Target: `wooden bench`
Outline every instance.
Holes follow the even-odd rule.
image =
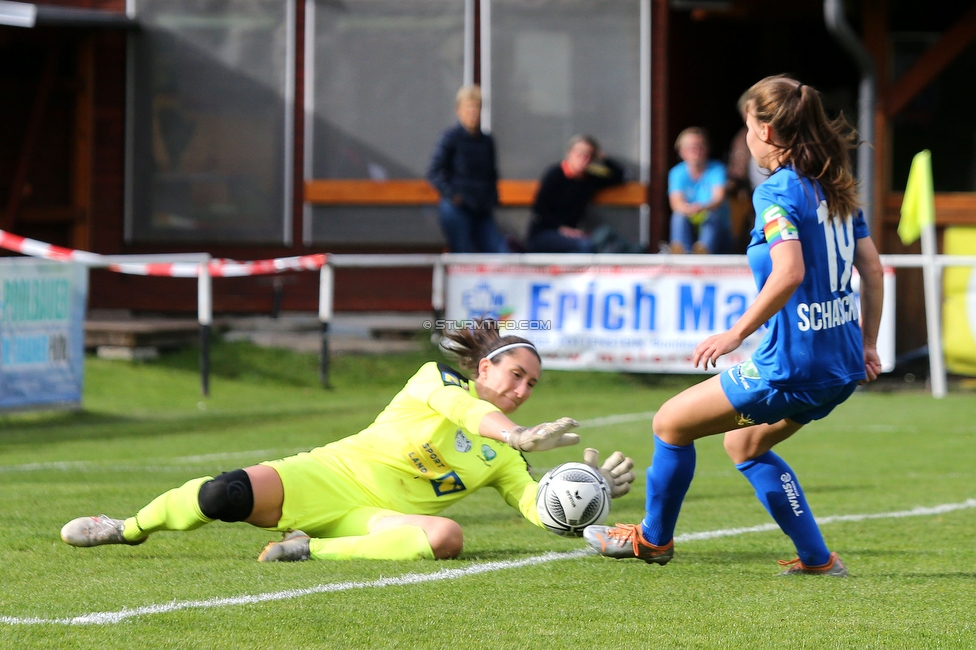
[[[304,183],[304,201],[314,205],[403,206],[436,204],[439,199],[438,193],[426,180],[418,179],[376,181],[357,179],[337,180],[309,180]],[[647,187],[641,183],[631,182],[601,190],[593,199],[596,204],[618,207],[639,207],[647,202]],[[538,187],[538,180],[498,180],[499,203],[503,207],[530,207]]]

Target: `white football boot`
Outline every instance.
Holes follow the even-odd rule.
[[[293,530],[286,533],[281,542],[269,542],[262,551],[258,558],[258,562],[293,561],[302,561],[310,559],[309,541],[310,537],[301,530]]]
[[[130,541],[123,538],[124,521],[111,518],[103,514],[96,517],[80,517],[65,524],[61,530],[61,538],[67,544],[78,547],[89,547],[110,544],[138,545],[144,542],[146,538],[136,541]]]
[[[663,546],[658,546],[651,544],[644,539],[640,524],[618,524],[614,526],[591,525],[584,529],[584,539],[593,548],[603,556],[618,559],[639,559],[649,563],[655,563],[661,565],[667,564],[673,557],[674,547],[673,539]]]

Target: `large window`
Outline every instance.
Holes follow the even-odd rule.
[[[465,3],[459,0],[345,0],[341,3],[324,0],[308,2],[306,16],[314,26],[307,80],[311,106],[309,168],[307,173],[315,179],[415,179],[423,177],[439,133],[456,121],[453,99],[463,80]],[[319,243],[406,243],[429,244],[442,242],[435,206],[348,208],[318,206],[309,211],[305,239]]]
[[[290,243],[292,144],[291,114],[294,49],[294,0],[136,0],[136,12],[142,31],[132,37],[129,114],[126,234],[129,241],[165,241]]]
[[[538,178],[545,167],[562,158],[568,138],[583,131],[596,137],[606,151],[636,169],[638,158],[640,67],[640,9],[638,0],[538,0],[528,3],[523,0],[491,0],[491,129],[498,145],[500,172],[506,178]]]
[[[623,163],[631,180],[638,180],[640,105],[640,0],[491,0],[490,21],[482,26],[490,28],[491,130],[497,144],[500,174],[504,178],[539,179],[546,168],[562,159],[568,141],[574,134],[587,133],[597,138],[606,153]],[[590,211],[594,222],[608,223],[634,243],[640,239],[638,209],[594,207]],[[504,224],[527,220],[522,210],[505,210],[498,216]]]

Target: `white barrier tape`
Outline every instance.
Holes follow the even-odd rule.
[[[59,261],[73,261],[88,265],[101,265],[101,256],[97,254],[64,248],[35,240],[22,237],[0,230],[0,248],[19,252],[25,255]]]
[[[243,262],[223,259],[217,259],[210,262],[209,270],[211,277],[238,277],[273,274],[286,271],[319,270],[326,262],[327,254],[314,254],[310,255]],[[112,264],[107,267],[111,270],[127,274],[150,276],[179,277],[197,277],[199,273],[199,265],[191,262],[176,262],[172,263],[128,263]]]
[[[89,266],[102,267],[125,274],[172,277],[199,277],[199,264],[195,262],[109,263],[104,255],[55,246],[44,242],[22,237],[0,230],[0,248],[36,257],[57,261],[73,261]],[[233,260],[221,259],[212,260],[207,267],[212,277],[238,277],[273,274],[286,271],[319,270],[327,261],[328,257],[325,253],[299,256],[242,262]]]

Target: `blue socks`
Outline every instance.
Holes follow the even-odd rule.
[[[805,566],[820,566],[830,561],[830,555],[803,493],[791,469],[786,462],[774,453],[770,451],[754,459],[735,466],[747,478],[754,488],[757,497],[785,534],[789,536],[795,545],[799,558]]]
[[[656,546],[665,545],[673,539],[674,530],[683,500],[693,478],[696,462],[696,454],[694,445],[676,446],[664,442],[655,435],[654,439],[655,449],[651,467],[647,468],[646,505],[646,515],[642,525],[642,532],[646,541]]]

